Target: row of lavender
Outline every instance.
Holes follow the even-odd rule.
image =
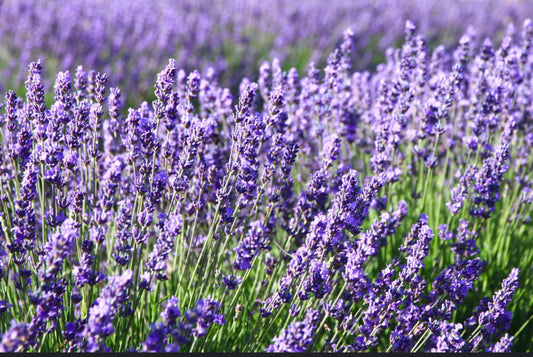
[[[305,77],[293,69],[283,72],[278,61],[261,64],[258,83],[242,80],[238,99],[220,85],[214,70],[185,72],[172,59],[156,79],[155,100],[123,113],[121,90],[108,86],[108,75],[78,67],[75,72],[59,72],[53,87],[54,104],[46,108],[41,62],[29,65],[25,99],[10,90],[6,93],[1,121],[1,158],[0,351],[307,351],[508,351],[514,338],[526,337],[518,350],[525,350],[533,332],[526,322],[533,297],[527,295],[533,258],[528,235],[531,206],[531,98],[533,24],[527,19],[517,42],[506,36],[497,49],[487,38],[478,49],[466,34],[453,54],[440,47],[430,52],[424,38],[407,21],[402,49],[387,50],[387,61],[373,74],[350,71],[354,32],[347,30],[341,45],[329,57],[323,73],[311,63]],[[523,288],[511,303],[520,282]]]
[[[176,58],[180,67],[188,70],[201,69],[211,66],[224,73],[223,84],[232,86],[238,83],[242,77],[254,75],[261,60],[277,58],[299,64],[301,70],[309,59],[316,62],[325,59],[344,29],[351,27],[356,34],[355,42],[358,55],[354,59],[360,68],[368,67],[385,48],[399,40],[407,17],[413,20],[428,37],[428,41],[449,45],[467,30],[466,24],[473,25],[477,32],[486,36],[501,35],[505,22],[523,22],[525,14],[532,13],[533,7],[528,1],[475,0],[469,1],[456,0],[445,2],[417,0],[328,1],[326,7],[323,0],[306,1],[302,4],[287,0],[263,2],[254,0],[222,1],[164,0],[151,3],[144,1],[114,1],[76,0],[67,2],[56,0],[5,0],[0,3],[0,59],[2,63],[2,91],[20,83],[24,80],[27,64],[37,58],[47,58],[47,68],[51,73],[83,63],[86,67],[108,73],[114,83],[120,83],[122,88],[130,88],[128,96],[136,100],[147,94],[152,84],[152,79],[160,68],[163,61],[170,57]]]

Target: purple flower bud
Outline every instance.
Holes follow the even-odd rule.
[[[66,110],[69,110],[73,104],[73,98],[71,90],[71,79],[69,71],[64,72],[60,72],[57,74],[56,81],[54,87],[54,98],[57,102],[61,102],[65,107]]]
[[[181,315],[180,308],[179,310],[178,300],[176,297],[172,296],[167,301],[166,306],[164,310],[161,314],[161,316],[163,320],[164,325],[167,327],[171,327],[176,325],[176,321]]]
[[[232,290],[236,289],[238,285],[242,283],[242,279],[240,276],[236,276],[231,274],[227,276],[225,276],[223,277],[223,281],[228,290]]]
[[[306,352],[312,344],[318,318],[318,314],[316,310],[308,310],[304,321],[294,322],[290,323],[288,327],[282,331],[281,335],[273,339],[273,343],[265,349],[266,352],[283,353],[288,353]]]
[[[340,151],[341,139],[336,135],[332,135],[325,140],[324,146],[321,152],[320,156],[322,160],[322,167],[329,169],[333,165],[334,161],[336,161]]]
[[[74,84],[76,91],[75,97],[78,104],[85,98],[86,94],[87,85],[88,81],[87,77],[87,73],[84,71],[82,66],[78,66],[76,70],[75,76],[75,80]]]
[[[193,98],[197,96],[199,91],[200,83],[200,73],[196,70],[189,74],[187,78],[187,93],[190,98]]]
[[[318,259],[315,259],[310,262],[309,269],[309,273],[308,278],[304,281],[303,285],[303,289],[307,292],[313,293],[318,300],[328,294],[331,290],[331,285],[329,281],[329,270],[327,266],[324,262],[319,261]]]
[[[32,62],[29,66],[28,74],[28,78],[25,84],[27,91],[26,97],[28,102],[27,113],[30,120],[34,120],[41,123],[46,107],[45,108],[44,95],[45,97],[44,85],[41,79],[41,73],[42,69],[41,60],[36,61],[38,62]]]
[[[106,73],[100,74],[102,73],[97,73],[95,77],[95,93],[94,97],[97,103],[101,104],[105,102],[106,100],[105,94],[107,81],[108,81],[108,77]]]
[[[498,353],[509,353],[511,352],[512,342],[513,338],[514,340],[514,336],[508,337],[510,336],[506,333],[505,334],[498,342],[488,349],[487,348],[487,352]]]
[[[269,62],[265,61],[261,65],[259,69],[259,75],[258,84],[260,92],[262,97],[265,102],[267,101],[270,95],[271,82],[270,73],[270,66]]]
[[[163,230],[160,233],[157,241],[152,251],[149,255],[146,266],[149,271],[156,273],[156,278],[160,280],[166,280],[166,268],[167,270],[166,261],[170,254],[174,252],[174,248],[175,240],[180,231],[183,223],[178,215],[171,214],[164,222]]]
[[[31,341],[28,340],[30,336],[28,329],[28,325],[24,323],[19,323],[13,320],[8,330],[3,334],[2,339],[0,343],[0,352],[19,352],[26,351],[29,347]]]
[[[253,83],[250,83],[245,85],[241,93],[238,104],[235,109],[236,110],[234,118],[237,123],[239,123],[244,120],[247,116],[252,114],[253,106],[256,96],[257,84]]]
[[[89,312],[88,322],[82,334],[86,339],[80,349],[90,352],[95,352],[104,348],[104,339],[114,333],[113,319],[121,307],[129,297],[128,294],[128,289],[132,282],[133,274],[132,270],[126,270],[123,274],[110,277],[108,283],[103,289],[100,295],[95,301]]]
[[[166,103],[168,100],[174,84],[176,80],[176,64],[174,59],[169,59],[168,63],[164,70],[157,75],[157,81],[155,87],[155,94],[158,100],[163,103]]]
[[[478,325],[481,327],[481,334],[480,339],[477,343],[477,347],[482,349],[487,345],[494,342],[498,338],[509,328],[512,314],[507,308],[518,286],[519,270],[514,267],[507,278],[502,281],[502,287],[494,294],[492,298],[483,298],[472,316],[466,321],[467,327],[471,329]]]
[[[405,24],[405,36],[406,42],[410,41],[413,36],[416,29],[416,27],[413,22],[412,22],[409,20],[407,20]]]
[[[150,324],[150,331],[146,339],[142,344],[142,352],[153,352],[158,353],[165,352],[166,342],[167,344],[169,329],[160,322],[156,324]]]
[[[434,328],[432,339],[433,346],[430,351],[439,353],[446,352],[461,352],[463,347],[465,346],[465,342],[461,336],[460,330],[464,327],[460,324],[455,324],[442,321]]]
[[[262,250],[268,250],[269,248],[268,243],[269,241],[266,229],[260,220],[257,220],[250,223],[249,228],[245,237],[234,250],[236,254],[235,259],[233,263],[233,267],[238,270],[245,270],[250,269],[253,258]]]

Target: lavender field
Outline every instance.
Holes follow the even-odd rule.
[[[429,0],[288,1],[209,1],[3,0],[0,9],[0,352],[531,352],[533,348],[533,221],[533,1]]]

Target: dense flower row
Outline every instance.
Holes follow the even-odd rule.
[[[519,284],[519,270],[528,277],[532,260],[524,231],[529,225],[532,198],[529,171],[532,137],[533,22],[525,20],[519,41],[506,36],[497,49],[487,38],[478,49],[467,34],[451,54],[440,46],[431,52],[411,21],[405,24],[405,41],[401,48],[387,50],[387,60],[374,74],[351,72],[354,32],[347,29],[340,47],[329,56],[323,74],[311,63],[305,76],[293,69],[283,72],[278,61],[262,63],[257,84],[243,79],[237,99],[221,85],[214,70],[185,72],[171,59],[157,77],[154,101],[124,111],[121,89],[109,86],[108,75],[80,68],[56,74],[52,106],[46,107],[41,61],[30,63],[24,97],[11,90],[6,92],[0,124],[0,225],[0,329],[0,351],[293,351],[509,351],[517,328],[510,328],[513,314],[527,318],[529,305],[510,304]],[[531,337],[532,328],[524,329],[521,336]],[[527,289],[531,279],[521,279]]]
[[[116,1],[73,0],[67,2],[56,0],[5,0],[0,3],[0,37],[2,41],[0,52],[0,62],[8,64],[2,68],[1,77],[7,79],[15,75],[11,83],[2,82],[0,91],[24,81],[27,63],[39,57],[48,58],[47,67],[52,73],[83,63],[86,67],[108,73],[113,81],[128,89],[128,98],[141,99],[150,89],[153,78],[162,65],[162,59],[175,57],[179,66],[188,70],[210,66],[224,74],[224,85],[234,86],[245,76],[255,78],[260,60],[277,58],[298,63],[301,70],[308,60],[323,61],[341,36],[343,29],[351,26],[356,36],[355,41],[358,55],[352,59],[363,69],[376,61],[375,55],[400,39],[406,17],[415,21],[431,41],[448,45],[466,31],[469,23],[480,34],[490,36],[498,34],[507,22],[522,22],[526,14],[531,14],[533,7],[528,1],[473,0],[468,1],[452,0],[446,2],[419,0],[328,1],[326,7],[323,0],[308,0],[303,3],[286,0],[266,1],[248,0],[219,1],[201,0]]]

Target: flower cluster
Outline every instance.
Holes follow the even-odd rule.
[[[454,51],[442,46],[432,48],[410,20],[405,23],[403,45],[386,50],[384,62],[373,73],[353,71],[358,29],[348,29],[322,68],[311,62],[305,74],[295,68],[285,70],[279,58],[260,65],[257,82],[245,77],[233,90],[224,87],[224,73],[213,69],[189,71],[179,58],[170,60],[156,77],[153,96],[130,107],[125,100],[129,87],[118,88],[120,69],[106,74],[81,67],[57,73],[53,86],[47,86],[44,60],[29,64],[24,95],[10,89],[5,93],[0,125],[0,351],[138,352],[255,351],[280,352],[364,351],[493,352],[530,348],[529,306],[533,303],[529,230],[532,208],[533,84],[533,23],[526,19],[519,34],[509,28],[499,46],[468,31]],[[155,27],[143,37],[139,34],[155,22],[137,2],[138,17],[117,33],[108,55],[113,57],[131,46],[131,53],[152,52]],[[75,42],[96,47],[87,56],[109,49],[97,39],[109,19],[120,19],[119,12],[102,17],[99,27],[82,17],[66,34],[79,33]],[[26,10],[9,1],[0,5],[0,19]],[[95,42],[83,42],[79,27],[90,26]],[[163,32],[165,48],[171,47],[175,31]],[[124,67],[145,66],[141,59],[123,62]],[[142,84],[138,67],[128,82]],[[238,31],[250,31],[231,27],[231,17],[218,25]],[[91,2],[88,12],[111,6]],[[162,11],[171,3],[164,1],[152,10]],[[521,285],[520,302],[512,299]],[[66,31],[71,21],[59,23]]]

